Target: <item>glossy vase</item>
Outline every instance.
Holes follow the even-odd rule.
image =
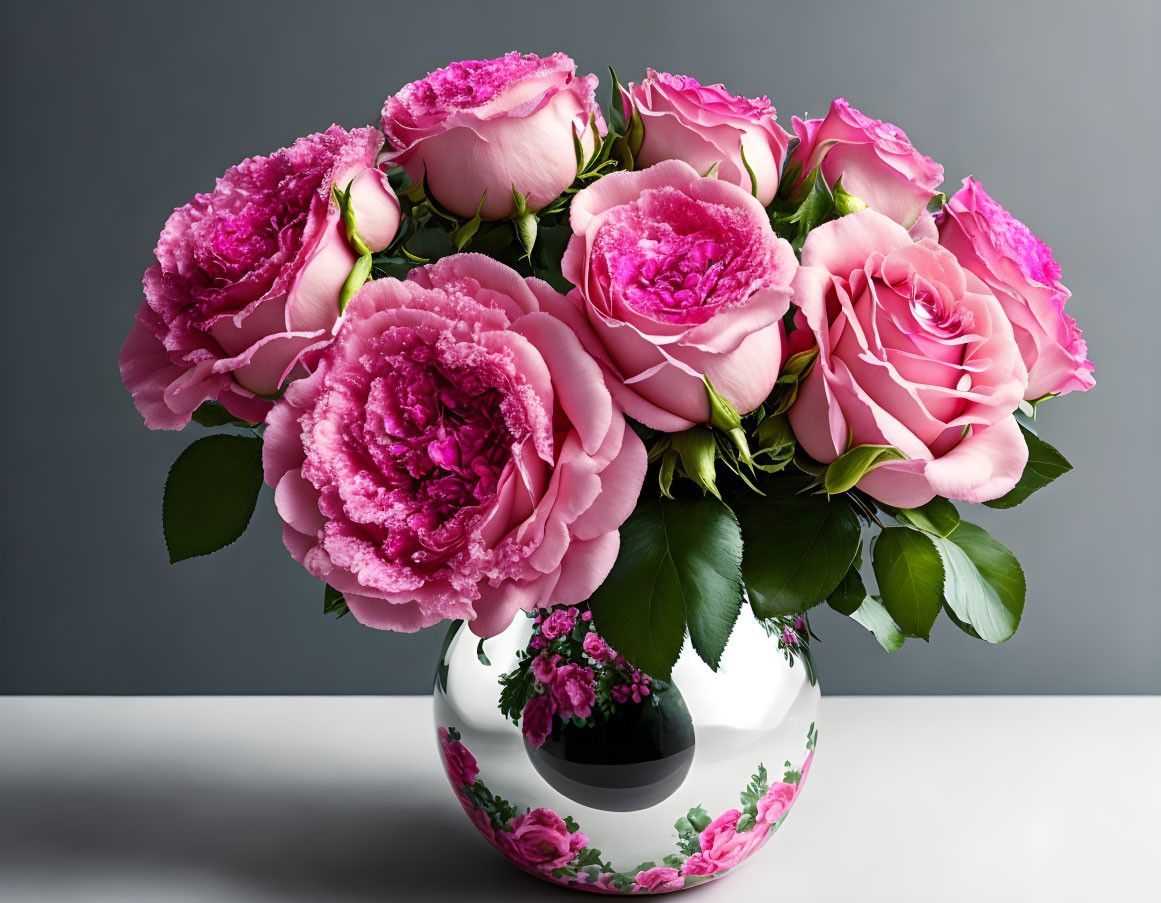
[[[813,754],[820,695],[806,648],[789,648],[744,611],[715,673],[686,645],[668,682],[652,680],[634,669],[602,642],[583,607],[566,610],[549,624],[538,617],[519,617],[505,632],[482,643],[460,621],[449,630],[438,667],[434,699],[435,726],[443,763],[457,798],[480,833],[517,866],[550,882],[602,893],[668,892],[718,879],[755,853],[781,826],[803,786]]]

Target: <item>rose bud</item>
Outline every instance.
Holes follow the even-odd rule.
[[[452,214],[471,219],[479,208],[482,219],[501,219],[514,213],[514,189],[527,199],[527,209],[535,211],[551,202],[573,183],[577,173],[575,141],[578,136],[587,158],[607,130],[594,96],[597,76],[576,77],[574,60],[560,53],[545,58],[513,52],[495,60],[456,62],[408,85],[386,101],[380,122],[388,143],[380,159],[381,166],[401,166],[415,184],[426,180],[427,192]]]

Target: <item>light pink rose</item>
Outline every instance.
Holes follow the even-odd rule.
[[[890,506],[916,507],[938,496],[975,502],[997,498],[1015,486],[1028,458],[1027,448],[1013,414],[1024,395],[1028,377],[1010,326],[997,299],[979,279],[961,269],[953,254],[927,238],[914,243],[903,228],[878,212],[867,210],[822,225],[809,234],[794,287],[797,305],[795,340],[816,341],[820,356],[800,388],[788,419],[801,446],[812,458],[828,464],[852,446],[870,444],[893,445],[908,458],[880,465],[862,477],[857,487]]]
[[[682,866],[682,875],[711,875],[736,866],[755,850],[765,838],[765,831],[737,832],[737,825],[742,813],[735,808],[724,813],[708,825],[699,835],[700,852],[693,855]]]
[[[767,792],[757,803],[757,820],[758,826],[755,830],[764,832],[788,812],[796,798],[799,786],[775,780],[770,786]]]
[[[157,261],[144,275],[145,297],[120,354],[121,377],[150,429],[182,429],[203,400],[219,400],[233,415],[255,423],[264,419],[272,404],[262,396],[278,391],[305,352],[329,343],[338,314],[339,293],[355,261],[331,187],[350,188],[359,233],[371,250],[382,250],[392,242],[400,223],[400,208],[385,176],[373,167],[383,137],[372,127],[345,132],[337,125],[266,157],[252,157],[226,171],[211,194],[200,194],[169,217],[154,253]]]
[[[769,205],[776,193],[791,136],[776,122],[776,112],[766,97],[755,99],[732,95],[720,84],[704,86],[692,78],[649,70],[643,83],[624,89],[622,99],[626,118],[635,107],[642,119],[645,137],[635,161],[639,169],[670,159],[682,160],[702,174],[718,163],[717,177],[753,193],[763,206]],[[746,169],[747,164],[754,174],[754,186]]]
[[[426,179],[430,193],[443,207],[464,218],[473,217],[486,190],[481,215],[483,219],[502,219],[514,211],[513,188],[528,198],[529,209],[545,207],[571,185],[578,173],[573,133],[579,136],[587,157],[607,130],[594,94],[598,79],[594,74],[578,78],[573,60],[561,52],[542,59],[532,54],[511,53],[497,59],[454,63],[408,85],[386,101],[380,121],[388,143],[380,162],[402,167],[414,182]],[[595,116],[596,134],[590,118]]]
[[[452,739],[447,728],[441,727],[439,731],[440,742],[444,754],[445,768],[452,783],[456,786],[473,786],[478,778],[479,771],[477,761],[470,751],[458,740]]]
[[[482,255],[463,254],[411,272],[407,282],[381,278],[366,285],[351,300],[339,334],[309,377],[292,384],[270,416],[263,449],[265,476],[285,525],[283,539],[294,558],[342,593],[356,618],[368,626],[410,632],[447,618],[466,618],[479,636],[495,635],[508,625],[518,610],[584,601],[601,583],[618,555],[618,528],[632,510],[645,473],[645,450],[604,387],[599,369],[566,327],[538,309],[543,298],[559,297],[545,282],[523,279],[508,267]]]
[[[795,117],[792,124],[799,141],[788,162],[788,172],[795,171],[796,186],[821,164],[823,178],[832,188],[841,176],[844,191],[857,197],[870,207],[910,229],[916,223],[943,180],[943,167],[914,149],[904,132],[896,126],[869,118],[854,108],[843,97],[833,101],[825,118],[804,121]]]
[[[634,891],[660,892],[684,888],[684,879],[678,869],[671,867],[654,867],[649,869],[641,871],[636,875]]]
[[[562,260],[563,275],[578,287],[565,304],[549,308],[569,324],[605,369],[610,389],[628,415],[655,429],[673,432],[710,421],[710,411],[703,376],[743,414],[754,409],[766,399],[776,380],[783,355],[782,317],[790,306],[789,286],[798,263],[789,244],[774,234],[764,209],[751,195],[731,183],[703,177],[683,161],[666,161],[644,170],[610,174],[576,195],[571,206],[573,235]]]
[[[557,709],[550,695],[545,694],[533,696],[526,704],[521,714],[521,727],[524,737],[532,747],[537,748],[541,747],[552,730],[552,721]]]
[[[603,638],[593,631],[586,634],[583,643],[583,649],[586,654],[595,661],[601,662],[609,660],[612,656],[611,650]]]
[[[1092,363],[1087,360],[1087,346],[1075,321],[1064,309],[1070,293],[1060,282],[1061,270],[1048,247],[985,192],[981,184],[969,177],[938,214],[939,241],[956,255],[961,265],[985,282],[997,298],[1012,324],[1030,378],[1025,398],[1032,401],[1048,394],[1061,394],[1093,387]]]
[[[573,717],[588,718],[592,713],[592,707],[595,703],[594,669],[570,663],[556,669],[549,691],[555,704],[557,713],[563,721]]]
[[[563,819],[553,811],[541,807],[513,819],[510,831],[496,832],[497,845],[516,864],[538,871],[550,872],[567,864],[574,859],[579,851],[587,846],[588,838],[581,832],[570,832]]]

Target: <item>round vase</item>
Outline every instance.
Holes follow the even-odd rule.
[[[450,629],[439,661],[434,696],[435,725],[444,767],[458,800],[480,833],[518,867],[553,883],[601,893],[657,893],[683,889],[721,877],[755,853],[782,824],[805,783],[817,737],[816,722],[820,696],[806,648],[788,648],[745,611],[739,619],[716,673],[686,643],[668,681],[655,681],[635,670],[597,638],[584,606],[565,610],[552,626],[538,616],[518,617],[504,633],[482,642],[459,621]]]

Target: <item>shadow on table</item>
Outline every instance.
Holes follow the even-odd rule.
[[[74,886],[96,876],[145,876],[149,887],[188,888],[213,884],[215,899],[374,901],[448,900],[458,895],[473,899],[531,899],[547,893],[554,900],[564,894],[517,871],[479,837],[451,799],[434,810],[415,801],[394,802],[382,794],[382,784],[360,797],[347,784],[330,792],[316,785],[306,790],[148,782],[110,786],[108,782],[54,779],[50,782],[0,784],[0,876],[13,870]]]

